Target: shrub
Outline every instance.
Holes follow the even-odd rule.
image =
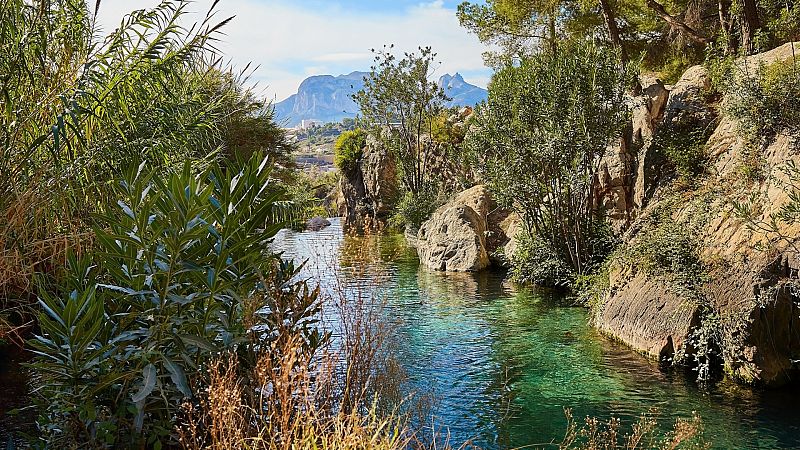
[[[628,119],[628,112],[624,98],[630,73],[621,70],[619,55],[590,44],[566,44],[555,53],[547,52],[523,59],[520,64],[508,66],[497,72],[490,83],[488,101],[478,108],[466,139],[466,146],[479,175],[485,180],[501,205],[519,210],[528,228],[547,244],[539,249],[546,249],[579,275],[592,271],[593,250],[590,240],[601,215],[592,209],[591,192],[600,159],[613,139],[619,136]]]
[[[267,243],[280,228],[286,215],[282,193],[272,187],[268,162],[255,157],[242,167],[223,169],[215,165],[195,175],[188,162],[182,171],[164,177],[139,170],[128,175],[119,189],[119,209],[98,221],[97,250],[93,255],[71,259],[67,280],[53,295],[46,285],[40,290],[40,335],[29,342],[37,355],[32,362],[36,391],[40,398],[42,438],[51,446],[88,448],[129,446],[155,448],[176,443],[174,431],[181,401],[194,399],[206,385],[199,369],[221,350],[231,351],[252,366],[254,349],[291,335],[291,330],[300,335],[303,352],[312,353],[325,338],[314,324],[319,310],[316,291],[292,280],[298,271],[269,252]]]
[[[574,277],[574,273],[569,265],[564,261],[559,253],[550,246],[548,242],[524,232],[518,240],[518,245],[514,253],[509,258],[512,266],[511,277],[514,282],[541,286],[558,287],[566,287],[571,285]]]
[[[732,80],[726,87],[726,99],[725,108],[732,117],[738,120],[739,130],[743,136],[759,147],[764,147],[780,133],[787,133],[796,139],[800,134],[800,69],[796,59],[783,62],[777,62],[767,66],[762,65],[753,73],[742,67],[733,69]]]
[[[363,150],[366,145],[366,132],[359,128],[358,129],[343,132],[337,139],[334,146],[334,162],[337,167],[345,171],[351,171],[355,169],[358,162],[361,159]]]
[[[420,227],[433,213],[437,208],[445,203],[446,199],[441,190],[434,186],[430,185],[416,193],[408,191],[403,194],[395,208],[395,214],[391,220],[391,224],[396,227],[401,228],[407,225],[415,229]]]
[[[714,123],[704,123],[700,120],[694,119],[687,115],[680,120],[658,130],[653,140],[653,150],[665,156],[675,168],[678,176],[684,180],[689,180],[704,173],[706,169],[707,157],[705,149],[705,145],[714,130]]]

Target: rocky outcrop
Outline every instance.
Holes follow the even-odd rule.
[[[606,154],[600,161],[595,190],[595,206],[605,212],[612,226],[617,232],[621,232],[630,225],[646,202],[647,194],[657,183],[660,172],[659,158],[651,150],[651,144],[657,125],[662,119],[667,101],[669,97],[669,92],[661,81],[654,77],[644,76],[640,80],[642,87],[641,94],[630,99],[632,114],[631,124],[620,142],[609,147]]]
[[[689,336],[700,329],[711,330],[727,374],[738,380],[768,386],[777,386],[800,379],[800,371],[795,363],[800,355],[800,315],[797,276],[800,271],[800,257],[792,239],[778,241],[762,232],[756,232],[735,214],[733,204],[755,197],[760,198],[754,222],[767,222],[789,201],[782,167],[789,161],[800,162],[794,139],[781,135],[763,150],[760,161],[768,172],[761,178],[747,179],[741,175],[750,147],[737,135],[737,123],[730,117],[716,117],[715,103],[721,100],[709,94],[708,74],[700,66],[689,69],[669,93],[661,119],[655,122],[654,132],[688,124],[704,126],[717,120],[715,130],[705,145],[709,170],[702,183],[679,189],[666,183],[648,181],[646,166],[647,126],[642,127],[642,151],[623,154],[640,165],[626,180],[623,169],[613,169],[609,162],[608,176],[599,182],[605,200],[612,211],[616,208],[617,228],[629,246],[653,233],[654,213],[665,214],[681,229],[691,233],[706,275],[698,283],[690,299],[667,278],[623,265],[612,265],[609,292],[594,316],[596,327],[651,357],[669,360],[681,354],[690,356],[699,350]],[[756,66],[790,58],[792,54],[789,44],[769,52],[739,60],[738,67],[752,69]],[[782,236],[800,237],[800,224],[778,222],[779,232]],[[619,192],[634,192],[631,202],[613,200],[614,188]],[[624,224],[621,212],[629,213],[630,224]],[[646,124],[647,120],[633,121]]]
[[[484,270],[490,263],[486,242],[487,226],[487,217],[493,207],[493,202],[487,189],[481,184],[459,194],[452,200],[435,211],[429,220],[422,224],[417,234],[416,247],[421,264],[433,270],[459,272]]]
[[[379,227],[388,220],[398,193],[396,162],[389,152],[379,144],[377,140],[370,136],[361,158],[352,170],[343,170],[339,188],[341,194],[339,215],[344,218],[344,224],[346,228],[359,230],[365,227]]]
[[[410,230],[406,230],[406,240],[416,249],[423,266],[433,270],[453,272],[480,271],[493,264],[503,266],[507,261],[498,250],[505,247],[505,252],[512,251],[516,242],[514,238],[522,228],[519,216],[498,206],[484,185],[477,185],[458,194],[449,202],[436,210],[428,221],[423,224],[414,236],[409,236]]]

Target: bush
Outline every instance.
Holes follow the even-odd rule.
[[[292,225],[296,228],[301,228],[305,226],[305,221],[314,217],[333,217],[338,215],[338,206],[332,196],[335,192],[339,178],[339,174],[335,172],[322,172],[318,170],[313,170],[309,172],[299,170],[292,173],[291,178],[285,187],[290,200],[293,205],[296,216]]]
[[[524,232],[518,240],[518,245],[514,253],[509,257],[512,267],[511,272],[511,279],[518,283],[552,287],[566,287],[571,285],[574,277],[574,273],[571,268],[551,246],[546,241]]]
[[[366,145],[366,132],[360,128],[350,131],[344,131],[337,139],[334,146],[334,162],[337,167],[344,171],[351,171],[355,169],[358,162],[362,156],[363,150]]]
[[[419,228],[433,213],[437,208],[445,203],[446,199],[441,190],[433,186],[428,186],[416,193],[408,191],[403,194],[395,208],[395,214],[391,220],[391,224],[396,227],[402,228],[407,225],[415,229]]]
[[[234,352],[251,366],[255,349],[294,333],[302,336],[302,351],[312,354],[325,338],[315,325],[315,316],[320,312],[316,292],[292,280],[298,271],[269,252],[267,243],[281,227],[286,214],[283,194],[272,186],[267,160],[255,157],[239,169],[223,169],[215,165],[196,175],[187,162],[182,172],[163,177],[140,170],[127,176],[119,191],[119,210],[101,219],[97,229],[97,251],[93,255],[71,259],[67,281],[53,293],[47,285],[40,290],[40,335],[29,342],[37,356],[33,360],[35,391],[40,398],[42,440],[57,448],[138,447],[158,448],[176,444],[175,428],[181,403],[202,393],[206,383],[199,369],[221,350]]]
[[[562,46],[555,54],[547,52],[523,59],[520,64],[507,66],[494,75],[490,84],[488,101],[478,107],[466,140],[466,147],[481,178],[485,180],[501,205],[518,210],[529,229],[547,245],[535,247],[547,253],[546,261],[552,252],[575,273],[584,274],[591,272],[595,256],[590,241],[595,227],[602,221],[600,212],[593,209],[591,200],[593,181],[599,169],[599,162],[607,147],[621,132],[628,120],[628,112],[624,99],[631,74],[621,69],[619,55],[591,44],[579,43]]]
[[[653,149],[668,159],[681,179],[688,180],[703,174],[706,169],[707,157],[705,149],[705,145],[714,130],[714,123],[704,123],[700,120],[691,118],[691,116],[687,115],[680,120],[658,130],[653,140]]]
[[[800,67],[795,59],[784,62],[777,62],[767,66],[761,66],[752,74],[743,69],[734,69],[731,83],[726,86],[726,111],[734,118],[738,120],[739,128],[742,135],[761,148],[767,145],[780,133],[786,133],[796,138],[800,135]]]

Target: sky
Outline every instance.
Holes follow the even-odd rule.
[[[455,12],[460,0],[222,0],[218,3],[216,20],[236,16],[224,29],[220,49],[235,67],[243,68],[249,61],[258,67],[250,80],[257,84],[259,94],[271,100],[280,101],[294,93],[302,80],[309,76],[325,74],[336,75],[349,73],[356,70],[368,71],[372,61],[371,48],[381,49],[385,44],[395,44],[395,54],[415,50],[420,46],[431,46],[441,62],[434,76],[458,72],[470,83],[485,87],[492,72],[483,65],[482,54],[486,49],[477,38],[459,25]],[[98,15],[98,23],[105,32],[115,29],[124,15],[132,10],[156,5],[159,0],[102,0]],[[213,0],[196,0],[190,7],[190,21],[201,21]],[[92,6],[95,0],[88,0]]]

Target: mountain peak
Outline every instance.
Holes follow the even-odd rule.
[[[350,96],[364,87],[363,77],[369,73],[355,71],[348,74],[336,76],[328,75],[318,75],[307,78],[301,83],[297,93],[282,101],[275,104],[276,120],[284,126],[296,126],[304,120],[312,120],[320,122],[337,122],[347,117],[351,118],[359,114],[358,106]],[[486,90],[465,82],[462,76],[457,72],[453,75],[446,74],[439,78],[439,85],[452,100],[446,106],[473,106],[486,98],[487,94]]]

